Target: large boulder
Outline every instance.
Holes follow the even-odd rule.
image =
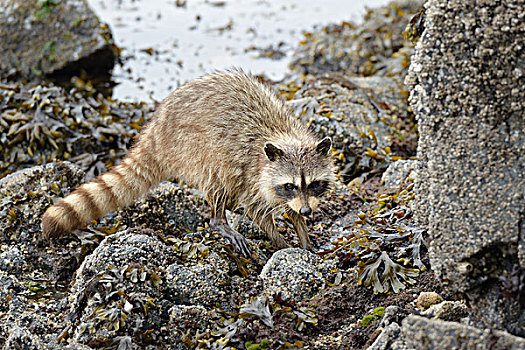
[[[506,1],[505,5],[494,1],[431,0],[426,3],[425,27],[413,58],[407,82],[412,88],[410,102],[417,119],[420,136],[418,148],[418,163],[415,187],[417,199],[415,210],[418,220],[427,227],[431,240],[430,257],[432,266],[438,277],[449,283],[450,292],[465,292],[471,300],[474,324],[484,327],[505,328],[515,334],[524,335],[525,311],[524,307],[525,229],[525,121],[524,117],[525,95],[524,54],[525,14],[522,1]]]
[[[0,2],[0,41],[2,45],[0,52],[0,77],[32,79],[47,76],[57,77],[64,75],[78,74],[82,69],[91,75],[96,76],[111,70],[115,62],[116,54],[110,32],[107,26],[103,26],[85,0],[8,0]]]

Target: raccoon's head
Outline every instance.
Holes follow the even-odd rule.
[[[334,179],[333,163],[329,153],[331,146],[331,138],[326,138],[318,142],[313,141],[309,142],[293,139],[282,142],[267,142],[264,147],[264,151],[267,158],[261,177],[261,189],[267,201],[273,205],[285,203],[294,211],[304,216],[310,215],[320,202],[320,198],[332,187]]]

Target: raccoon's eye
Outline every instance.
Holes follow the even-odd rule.
[[[318,196],[324,193],[326,190],[328,186],[328,183],[325,181],[312,181],[308,186],[308,191],[314,195]]]
[[[292,199],[296,196],[297,186],[291,183],[287,183],[285,184],[281,184],[276,186],[275,189],[276,194],[284,200],[288,201]]]
[[[291,192],[295,190],[296,188],[297,190],[297,186],[293,185],[295,184],[290,183],[286,183],[285,185],[284,183],[284,189],[289,192]]]

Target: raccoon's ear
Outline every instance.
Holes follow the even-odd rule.
[[[266,155],[270,161],[274,161],[280,158],[284,154],[282,150],[271,143],[267,142],[265,145],[264,150]]]
[[[319,153],[323,154],[327,154],[328,152],[332,146],[332,142],[330,137],[326,137],[317,144],[316,149]]]

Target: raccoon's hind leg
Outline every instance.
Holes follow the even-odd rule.
[[[286,213],[290,219],[299,238],[301,247],[304,249],[312,250],[313,246],[309,238],[308,231],[304,217],[296,212],[290,208],[286,208]]]
[[[246,257],[250,256],[250,251],[248,241],[244,236],[230,227],[227,221],[224,210],[217,214],[212,208],[213,213],[210,222],[210,227],[216,230],[224,237],[228,238],[232,243],[235,249],[240,252]]]

